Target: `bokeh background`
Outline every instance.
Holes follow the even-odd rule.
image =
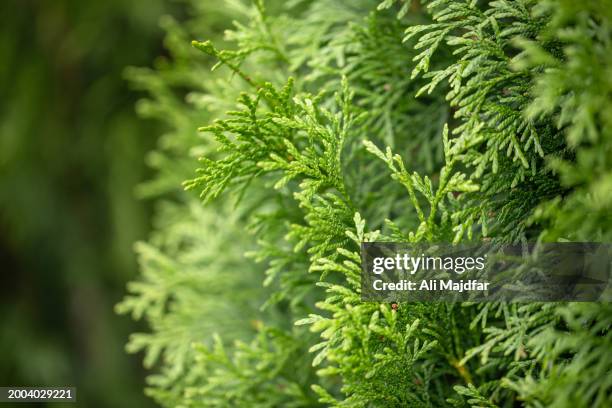
[[[123,350],[129,333],[139,330],[129,317],[115,315],[112,308],[124,294],[125,283],[136,275],[137,267],[132,249],[133,241],[146,237],[149,227],[150,204],[135,198],[134,187],[148,176],[143,156],[155,143],[159,124],[145,121],[137,117],[133,106],[140,95],[130,89],[123,75],[126,66],[148,66],[163,50],[159,19],[164,14],[181,15],[182,3],[160,0],[114,0],[94,1],[72,0],[1,0],[0,8],[0,211],[0,386],[57,386],[72,385],[78,388],[78,407],[149,407],[154,405],[143,393],[144,377],[140,356],[128,355]]]

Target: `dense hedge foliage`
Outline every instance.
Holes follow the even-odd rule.
[[[152,332],[132,335],[129,350],[146,350],[145,365],[155,369],[147,392],[166,407],[306,407],[322,405],[344,407],[603,407],[612,405],[612,307],[608,304],[435,304],[403,303],[398,308],[360,301],[359,243],[364,241],[439,242],[612,241],[612,79],[611,5],[607,0],[494,0],[377,1],[297,0],[288,2],[227,2],[225,6],[194,1],[192,21],[182,24],[166,19],[168,58],[160,59],[154,69],[130,69],[130,80],[151,95],[139,105],[142,113],[167,122],[169,130],[149,158],[158,175],[140,190],[158,201],[156,231],[148,242],[137,245],[143,274],[117,309],[148,321]],[[236,21],[221,37],[217,34],[231,19]]]

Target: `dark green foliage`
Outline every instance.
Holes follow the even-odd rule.
[[[163,31],[158,26],[159,13],[169,10],[163,0],[140,2],[117,0],[90,2],[78,0],[5,0],[0,3],[0,296],[0,350],[0,385],[5,386],[74,386],[78,388],[78,405],[90,407],[153,406],[141,392],[144,374],[138,356],[126,357],[124,350],[125,337],[138,326],[112,312],[112,307],[123,294],[126,280],[133,279],[138,272],[131,243],[146,236],[150,209],[148,203],[134,200],[133,189],[148,173],[141,157],[154,145],[154,126],[139,119],[134,111],[135,96],[121,74],[127,64],[147,64],[159,53]],[[59,406],[55,403],[20,404],[2,403],[3,406]]]
[[[226,36],[229,50],[219,50],[216,38],[192,43],[203,55],[193,72],[214,64],[215,72],[197,80],[185,103],[168,103],[160,98],[156,86],[170,92],[176,84],[164,79],[165,69],[142,81],[153,93],[159,111],[174,124],[184,156],[193,151],[201,160],[195,175],[183,173],[188,193],[175,193],[177,213],[222,217],[227,233],[200,221],[193,221],[202,243],[163,251],[169,262],[188,261],[169,272],[145,262],[145,288],[135,287],[119,309],[139,313],[139,304],[168,286],[162,283],[170,276],[193,276],[195,282],[170,288],[162,307],[144,310],[153,330],[144,344],[134,337],[131,346],[145,346],[154,360],[160,350],[165,363],[150,392],[165,406],[314,406],[363,407],[485,407],[542,406],[603,407],[612,404],[609,357],[600,358],[610,341],[606,304],[401,304],[397,307],[360,301],[360,242],[382,240],[429,242],[572,240],[606,241],[611,235],[610,123],[612,105],[607,75],[610,68],[610,21],[605,2],[506,1],[352,2],[320,0],[234,7],[248,11]],[[241,306],[242,315],[259,323],[238,334],[211,310],[196,307],[198,298],[203,306],[213,301],[219,309],[249,299],[253,303]],[[190,141],[177,133],[191,134],[178,118],[200,114],[203,138]],[[161,215],[160,240],[175,240],[186,234]],[[217,335],[199,335],[197,320],[205,318]],[[225,293],[211,293],[212,282],[200,288],[197,283],[212,280],[225,284]],[[221,248],[214,258],[198,258],[212,247]],[[183,348],[180,338],[194,340],[196,351]],[[170,372],[175,360],[194,361]],[[166,334],[180,327],[185,337]],[[161,175],[174,164],[160,165]],[[157,154],[169,157],[164,145]]]

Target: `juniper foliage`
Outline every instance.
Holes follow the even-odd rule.
[[[159,175],[142,190],[160,202],[157,230],[148,243],[138,244],[143,274],[117,309],[148,321],[152,332],[131,337],[129,350],[146,350],[145,364],[156,368],[147,391],[163,406],[200,407],[250,406],[425,407],[603,407],[612,405],[610,311],[606,304],[436,304],[404,303],[392,308],[388,305],[360,301],[360,243],[366,241],[437,242],[610,241],[612,176],[610,6],[606,1],[492,0],[382,1],[242,2],[235,0],[221,12],[209,3],[195,2],[192,23],[166,22],[171,59],[160,61],[155,70],[130,70],[130,79],[150,93],[141,110],[167,122],[169,130],[149,159]],[[232,19],[237,21],[222,39],[202,30]],[[207,34],[207,40],[186,41]]]

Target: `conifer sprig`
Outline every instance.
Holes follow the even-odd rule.
[[[134,336],[129,346],[132,351],[145,349],[147,365],[161,364],[147,391],[164,406],[209,407],[241,406],[432,407],[605,407],[611,404],[609,308],[601,304],[467,304],[421,303],[379,304],[360,301],[360,243],[370,241],[429,242],[587,240],[606,242],[612,239],[611,178],[610,8],[602,1],[497,0],[373,1],[318,0],[307,3],[256,2],[250,7],[231,2],[245,18],[235,24],[224,39],[235,46],[230,51],[216,48],[221,39],[193,43],[198,52],[190,51],[180,25],[169,24],[173,60],[152,71],[132,71],[131,76],[152,95],[144,110],[168,121],[172,129],[152,158],[160,172],[147,193],[172,192],[158,213],[156,232],[148,244],[140,244],[142,277],[118,310],[147,319],[152,332]],[[184,101],[177,97],[176,87],[192,91]],[[183,179],[188,192],[169,189]],[[212,5],[199,5],[202,16],[210,16]],[[201,157],[195,178],[193,154]],[[231,282],[223,292],[214,282]]]

